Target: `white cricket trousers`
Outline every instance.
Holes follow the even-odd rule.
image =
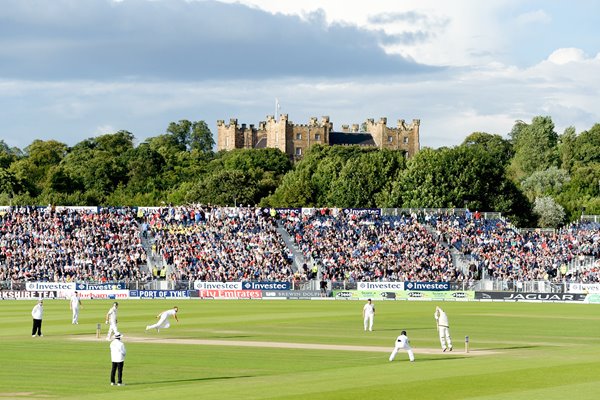
[[[440,341],[442,349],[443,350],[450,349],[452,348],[452,344],[450,335],[449,328],[445,326],[439,326],[438,328]]]
[[[373,328],[374,314],[366,314],[364,318],[364,329],[366,332],[367,328],[371,332]]]
[[[80,307],[76,307],[72,309],[72,324],[78,324],[79,308]]]
[[[396,355],[398,352],[398,351],[403,349],[407,351],[409,358],[410,362],[414,361],[414,353],[411,347],[408,347],[396,346],[390,355],[389,360],[390,362],[394,360]]]
[[[112,334],[116,334],[118,332],[117,325],[116,323],[110,323],[109,325],[109,329],[107,335],[107,340],[110,340]]]

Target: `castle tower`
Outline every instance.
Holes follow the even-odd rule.
[[[277,120],[273,115],[268,115],[265,121],[260,121],[257,128],[252,125],[243,124],[239,127],[237,119],[230,119],[229,124],[225,124],[224,120],[217,120],[218,137],[217,144],[217,150],[229,150],[241,148],[276,148],[287,154],[293,159],[300,159],[313,144],[331,144],[373,146],[394,150],[404,150],[408,158],[413,157],[420,149],[420,141],[419,137],[420,119],[413,119],[411,124],[406,124],[405,120],[399,119],[395,128],[387,126],[387,118],[383,117],[376,122],[372,119],[367,119],[364,124],[365,132],[360,132],[360,124],[342,125],[342,133],[333,131],[333,125],[328,116],[322,116],[320,123],[316,117],[311,117],[308,124],[293,124],[289,119],[287,114],[281,114]]]

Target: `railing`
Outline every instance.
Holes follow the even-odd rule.
[[[584,222],[600,222],[600,215],[581,215],[581,221]]]
[[[465,208],[381,208],[381,215],[388,216],[392,216],[409,215],[414,213],[418,214],[422,213],[435,214],[446,214],[457,215],[461,216],[466,215],[469,210]],[[479,213],[483,219],[498,219],[502,218],[501,213],[499,212],[479,212]]]
[[[477,281],[473,280],[450,283],[450,290],[457,291],[464,291],[468,290],[477,291],[497,291],[520,292],[549,293],[560,293],[567,292],[570,284],[581,283],[589,284],[594,282],[582,282],[570,281],[566,282],[538,281],[521,281],[501,280],[483,279]],[[109,282],[85,282],[89,284],[125,283],[126,288],[130,290],[195,290],[195,281],[153,280],[151,281]],[[290,282],[291,290],[320,290],[320,280],[315,279],[313,280],[305,281],[295,280]],[[357,282],[353,281],[344,281],[334,282],[328,281],[327,290],[357,290]],[[26,282],[22,282],[0,281],[0,290],[7,290],[26,291]]]

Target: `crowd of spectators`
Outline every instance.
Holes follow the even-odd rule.
[[[302,214],[298,215],[292,214],[287,215],[283,222],[286,229],[306,257],[314,260],[320,265],[324,279],[335,281],[450,281],[455,282],[465,280],[465,275],[454,267],[449,249],[438,241],[425,225],[419,222],[415,216],[384,217],[368,213],[358,214],[336,214],[316,212],[310,215]]]
[[[464,215],[435,215],[430,221],[440,238],[463,253],[470,256],[472,260],[471,272],[477,271],[478,277],[515,281],[547,280],[557,282],[571,281],[598,282],[598,274],[593,267],[582,271],[577,269],[570,271],[568,267],[574,264],[574,262],[588,257],[598,259],[600,255],[600,231],[598,224],[590,223],[574,224],[559,230],[518,230],[502,219],[483,219],[471,214]]]
[[[174,271],[169,279],[176,280],[228,281],[289,281],[293,276],[292,259],[271,215],[259,208],[240,207],[230,208],[203,206],[194,207],[165,207],[149,212],[146,218],[150,233],[155,239],[155,250],[165,261],[167,265],[173,266]]]
[[[148,276],[139,268],[146,263],[146,254],[139,237],[139,229],[133,211],[125,209],[113,210],[64,209],[25,207],[16,207],[0,213],[0,281],[24,282],[22,281],[101,282],[144,280]]]
[[[147,260],[159,260],[171,271],[167,279],[181,281],[284,281],[318,279],[337,282],[380,281],[430,281],[461,282],[485,278],[513,281],[600,282],[599,266],[582,269],[566,268],[583,258],[599,260],[600,256],[600,223],[579,223],[556,231],[518,230],[502,219],[486,219],[479,213],[426,213],[384,217],[375,212],[346,212],[321,209],[311,212],[285,211],[277,215],[273,210],[250,207],[216,207],[197,205],[192,206],[133,209],[97,209],[17,207],[0,212],[0,281],[125,282],[152,279],[151,269],[146,267]],[[308,263],[297,269],[293,265],[293,249],[288,247],[278,229],[279,222]],[[470,264],[467,269],[453,261],[453,254],[465,256]]]

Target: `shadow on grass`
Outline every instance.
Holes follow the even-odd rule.
[[[409,328],[405,327],[402,327],[398,328],[388,328],[374,329],[374,331],[393,331],[402,332],[400,331],[405,330],[408,332],[426,330],[435,330],[435,328],[427,327],[411,327]]]
[[[207,338],[211,340],[216,339],[231,339],[250,338],[257,338],[257,336],[249,335],[217,335],[219,336],[214,336],[209,338]]]
[[[184,379],[166,380],[162,380],[143,382],[127,383],[126,386],[148,385],[157,384],[185,383],[186,382],[197,382],[217,380],[224,380],[240,378],[245,378],[254,377],[251,375],[241,375],[239,376],[230,376],[212,377],[198,378]]]
[[[440,361],[446,361],[464,359],[472,359],[472,357],[466,356],[457,355],[455,356],[433,357],[416,357],[416,361],[414,362],[421,362]],[[418,352],[417,355],[415,356],[418,356]]]
[[[483,348],[474,350],[474,351],[481,350],[487,351],[504,350],[515,350],[522,349],[537,348],[546,347],[548,346],[532,345],[522,345],[520,346],[499,347],[497,347]]]

